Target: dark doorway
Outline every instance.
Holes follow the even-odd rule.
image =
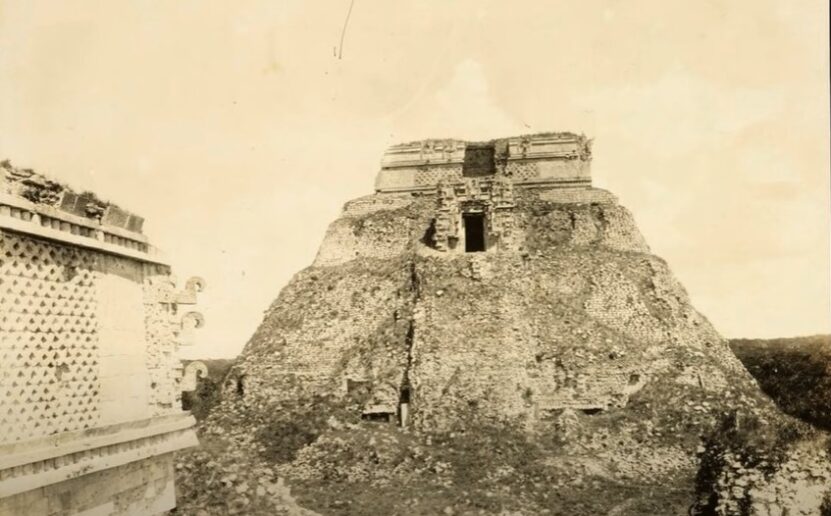
[[[481,252],[485,251],[485,219],[484,214],[480,213],[463,214],[465,234],[465,252]]]

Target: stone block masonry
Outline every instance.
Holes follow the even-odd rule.
[[[557,450],[550,479],[582,477],[587,472],[560,459],[569,456],[614,480],[614,485],[643,486],[643,494],[677,485],[702,494],[699,514],[737,514],[736,507],[759,507],[758,513],[816,514],[821,503],[831,504],[831,463],[823,456],[806,471],[795,458],[806,435],[776,410],[706,318],[695,310],[686,292],[662,259],[653,255],[628,210],[611,193],[591,187],[589,140],[570,133],[547,133],[476,144],[451,140],[431,140],[394,146],[383,156],[374,194],[351,201],[328,230],[314,263],[285,286],[235,365],[216,417],[237,423],[233,414],[249,409],[255,429],[277,403],[300,400],[314,405],[322,416],[333,415],[333,430],[342,431],[334,415],[346,407],[351,417],[364,419],[363,431],[377,423],[397,423],[416,435],[437,433],[453,439],[497,427],[545,441]],[[323,437],[300,452],[317,459],[298,459],[286,470],[302,476],[334,452]],[[737,443],[745,438],[725,427],[732,413],[740,430],[757,423],[771,429],[770,442]],[[796,492],[809,493],[809,504],[800,509]],[[759,470],[755,457],[765,457],[771,471]],[[810,450],[828,450],[825,437]],[[657,514],[643,507],[638,514]]]
[[[581,135],[566,132],[558,133],[545,133],[500,139],[479,143],[466,142],[458,140],[428,140],[396,145],[387,150],[381,162],[381,169],[376,180],[376,191],[385,193],[398,192],[417,192],[434,191],[441,182],[455,183],[465,178],[486,178],[496,175],[508,178],[511,183],[532,187],[571,186],[590,186],[591,141]]]
[[[0,515],[105,514],[158,514],[175,507],[172,469],[174,452],[197,444],[192,417],[181,410],[182,370],[176,353],[200,316],[183,308],[196,302],[195,294],[205,283],[196,279],[178,289],[167,262],[140,231],[143,219],[88,193],[79,194],[30,170],[17,169],[5,161],[0,166]]]

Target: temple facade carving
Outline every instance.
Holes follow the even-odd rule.
[[[0,407],[0,515],[89,514],[159,514],[174,507],[173,452],[198,444],[193,428],[194,418],[181,410],[181,390],[186,387],[176,348],[193,338],[192,331],[203,319],[185,312],[179,305],[193,305],[205,282],[197,278],[178,288],[168,263],[141,232],[143,219],[88,193],[76,193],[29,170],[20,170],[5,162],[0,165]]]

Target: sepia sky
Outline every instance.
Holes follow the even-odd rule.
[[[600,0],[582,2],[450,0],[355,0],[339,60],[336,53],[350,1],[206,0],[62,1],[0,0],[0,155],[81,189],[89,189],[147,218],[145,232],[169,256],[181,280],[198,273],[209,283],[200,300],[207,322],[197,347],[184,350],[187,357],[233,356],[241,350],[269,304],[294,273],[310,264],[326,229],[347,199],[371,193],[381,154],[392,143],[430,137],[481,139],[548,130],[581,131],[594,138],[594,184],[613,191],[632,212],[654,252],[667,260],[700,309],[726,337],[778,337],[830,332],[828,3],[823,0]]]

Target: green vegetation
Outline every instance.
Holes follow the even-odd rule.
[[[831,430],[831,335],[817,335],[806,337],[770,339],[735,339],[730,341],[731,348],[747,369],[756,379],[763,391],[774,400],[781,410],[825,430]]]

